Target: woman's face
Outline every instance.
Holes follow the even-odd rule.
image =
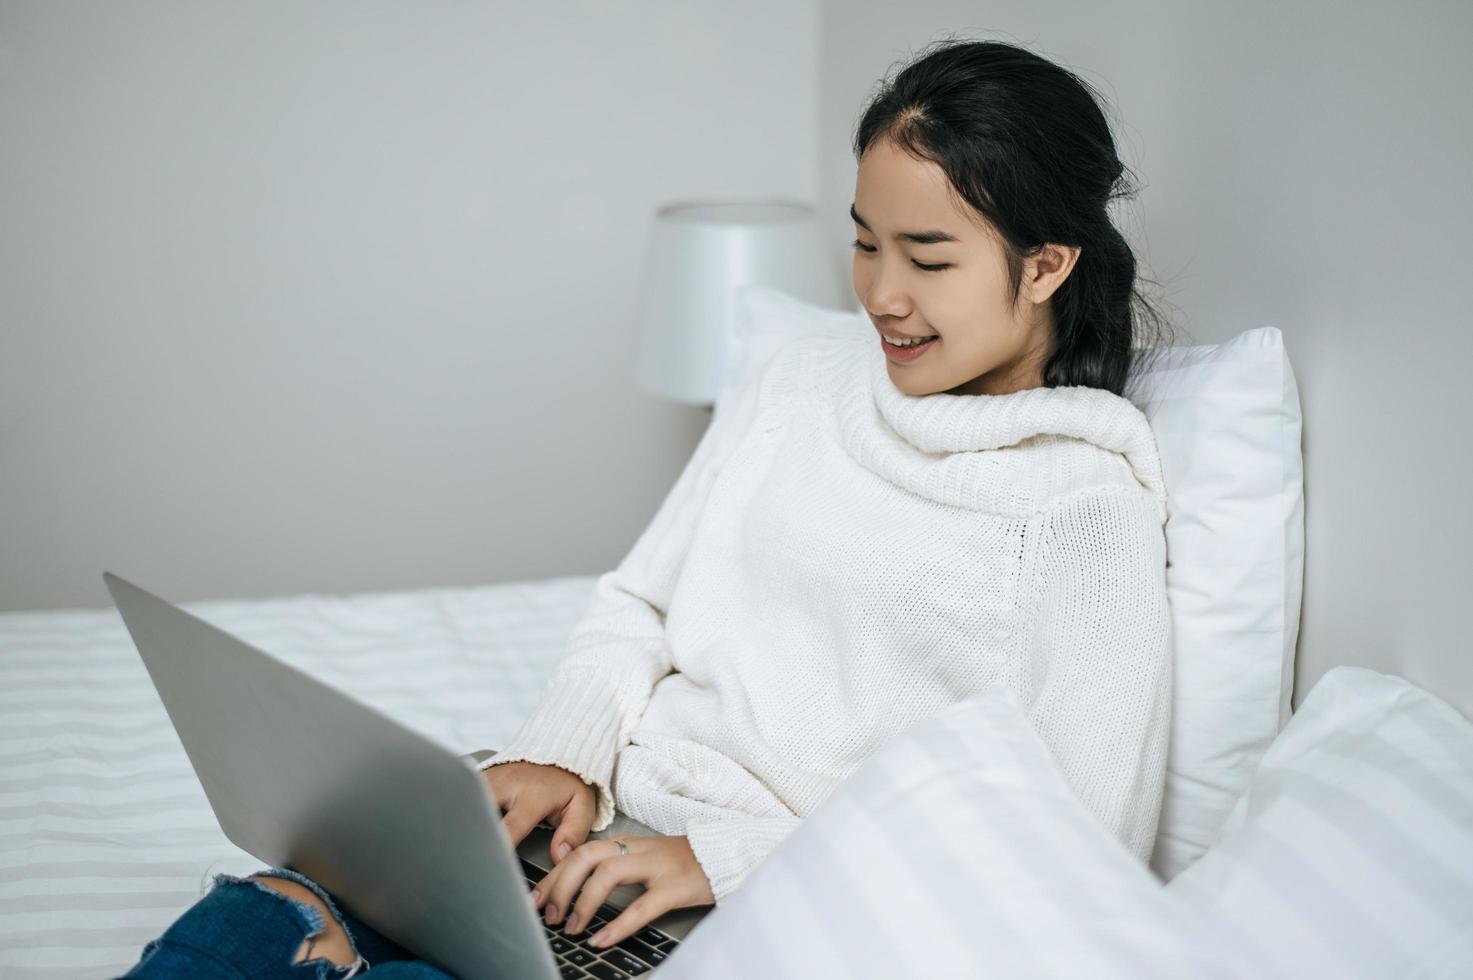
[[[887,139],[879,139],[864,154],[859,165],[852,211],[859,241],[853,256],[853,286],[878,332],[892,382],[905,393],[1001,394],[1041,386],[1043,365],[1050,350],[1053,328],[1047,299],[1073,268],[1079,249],[1048,245],[1039,256],[1027,258],[1017,307],[1009,308],[1005,255],[998,237],[985,220],[956,195],[938,164],[915,159]],[[909,353],[884,341],[883,337],[934,337],[938,338]]]

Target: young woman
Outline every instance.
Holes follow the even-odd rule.
[[[600,931],[614,944],[671,908],[717,904],[874,750],[915,722],[1000,681],[1012,687],[1079,797],[1143,863],[1154,842],[1165,769],[1171,671],[1165,580],[1165,490],[1148,421],[1122,394],[1139,339],[1165,324],[1139,293],[1134,255],[1106,212],[1125,172],[1097,97],[1075,74],[1007,43],[942,41],[882,85],[857,127],[853,285],[875,329],[856,338],[805,337],[786,344],[733,404],[723,406],[659,511],[619,567],[602,576],[538,707],[483,771],[514,842],[544,821],[553,826],[552,869],[532,895],[548,922],[577,935],[616,885],[644,884],[643,895]],[[277,868],[245,880],[226,878],[147,949],[131,977],[199,975],[229,969],[246,976],[347,976],[362,969],[441,977],[334,906],[326,891],[297,873]],[[617,808],[668,836],[589,841]]]

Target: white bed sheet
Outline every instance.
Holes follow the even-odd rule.
[[[132,967],[141,948],[202,894],[214,872],[249,873],[262,865],[224,838],[118,613],[111,609],[0,613],[0,978],[114,977]],[[596,576],[574,576],[464,588],[183,603],[183,608],[367,702],[459,753],[505,745],[534,704],[592,595]]]

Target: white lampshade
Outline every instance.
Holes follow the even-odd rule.
[[[736,287],[750,283],[773,287],[810,303],[836,308],[844,301],[831,247],[822,232],[816,211],[806,204],[780,200],[706,200],[667,204],[657,211],[647,248],[637,310],[638,338],[635,371],[639,387],[655,397],[695,405],[713,405],[721,386],[734,341]]]

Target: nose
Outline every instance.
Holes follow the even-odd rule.
[[[909,314],[909,306],[903,293],[895,284],[897,278],[887,275],[884,262],[876,264],[880,267],[873,273],[866,291],[861,297],[865,307],[872,317],[890,316],[902,320]]]

